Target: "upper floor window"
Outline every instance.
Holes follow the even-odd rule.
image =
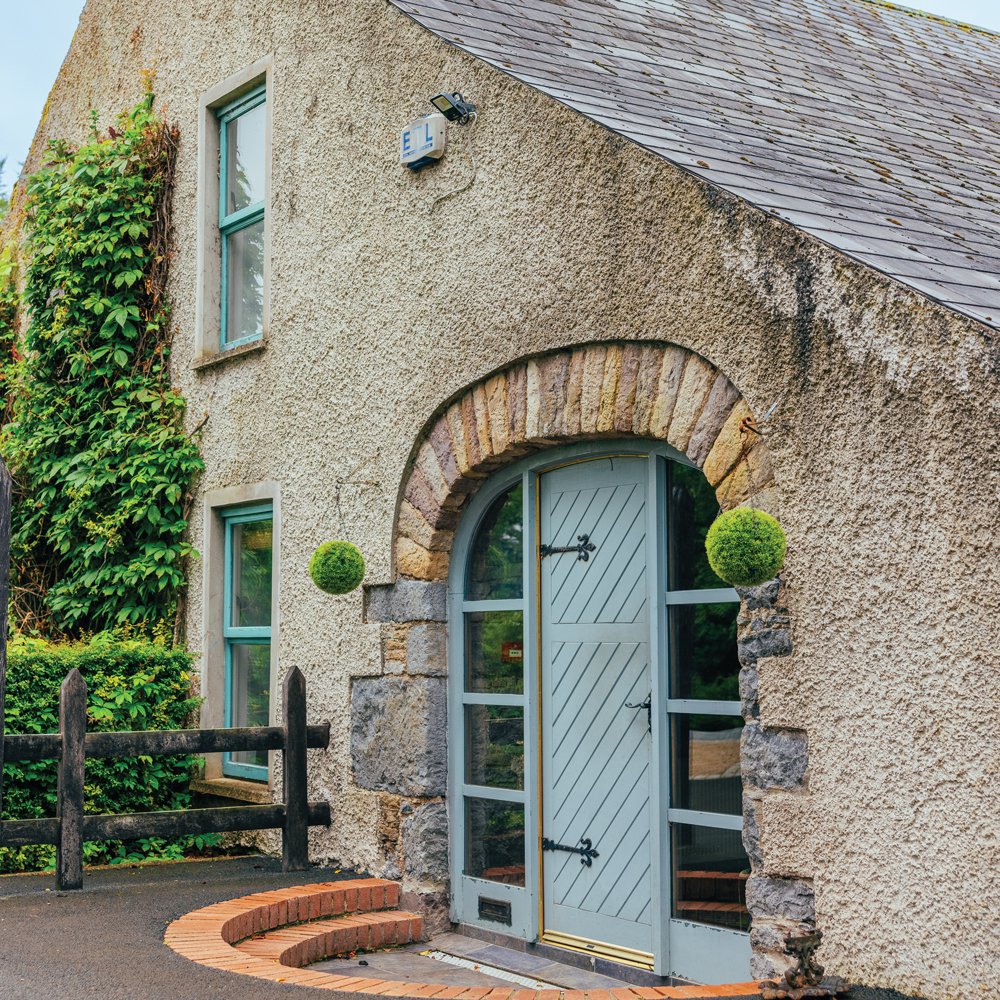
[[[221,295],[220,348],[224,350],[256,340],[263,336],[267,125],[266,89],[260,86],[218,109],[219,137],[219,226],[221,246]]]

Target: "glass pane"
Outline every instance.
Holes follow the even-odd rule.
[[[227,176],[225,180],[226,202],[224,213],[228,215],[264,200],[266,105],[262,103],[229,122],[226,127]]]
[[[227,249],[226,288],[227,302],[226,343],[262,335],[263,293],[264,223],[262,219],[226,236]]]
[[[269,722],[270,644],[231,643],[230,649],[231,675],[229,697],[229,725],[233,727],[248,727],[267,726]],[[231,753],[230,758],[233,762],[267,767],[267,751],[241,751]]]
[[[521,598],[523,583],[522,571],[523,548],[523,486],[519,483],[494,501],[479,526],[468,561],[466,595],[466,600],[511,599]]]
[[[465,713],[466,783],[512,789],[524,789],[524,730],[523,709],[503,706],[466,705]]]
[[[524,658],[523,613],[519,611],[495,611],[466,613],[466,688],[467,692],[518,694],[523,693],[523,664]]]
[[[713,571],[708,562],[705,546],[706,533],[719,512],[719,505],[714,491],[699,469],[670,462],[668,527],[669,531],[669,590],[686,590],[728,587]]]
[[[670,639],[671,698],[718,700],[739,700],[737,643],[736,632],[739,603],[734,603],[673,606],[669,609]]]
[[[750,922],[745,901],[745,887],[750,868],[739,831],[717,829],[683,824],[672,824],[672,861],[674,868],[673,917],[747,932]]]
[[[672,807],[732,815],[740,815],[742,811],[742,789],[740,763],[740,743],[743,721],[740,717],[709,715],[675,715],[671,717],[672,737]]]
[[[272,585],[272,554],[273,520],[269,518],[257,521],[239,522],[231,525],[232,583],[232,606],[231,625],[238,627],[268,627],[271,623]]]
[[[469,876],[520,886],[525,886],[525,854],[524,805],[481,799],[465,798],[465,852],[464,873]]]

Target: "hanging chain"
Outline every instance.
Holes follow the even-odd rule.
[[[339,530],[343,540],[347,541],[347,529],[341,503],[341,492],[344,486],[349,485],[365,486],[380,488],[382,484],[378,481],[370,480],[359,480],[354,478],[368,460],[363,460],[347,477],[337,476],[334,483],[334,499]],[[378,459],[381,450],[377,450],[372,462]]]

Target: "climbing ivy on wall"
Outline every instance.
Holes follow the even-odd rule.
[[[1,448],[15,480],[12,549],[12,621],[20,630],[73,636],[126,623],[152,625],[174,616],[191,547],[184,539],[190,480],[202,467],[195,439],[183,432],[184,400],[169,380],[170,309],[165,290],[170,253],[169,209],[178,133],[153,110],[152,92],[103,134],[92,121],[91,138],[77,149],[62,140],[50,143],[47,163],[27,180],[20,248],[23,334],[18,341],[9,305],[16,282],[9,250],[6,281],[0,256],[0,333],[7,414]]]

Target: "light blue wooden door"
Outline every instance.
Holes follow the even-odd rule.
[[[582,462],[543,474],[539,481],[541,559],[540,564],[542,829],[543,936],[558,943],[561,937],[599,943],[644,954],[653,953],[653,921],[651,806],[651,736],[648,711],[642,706],[651,692],[648,519],[647,515],[648,459],[625,456]],[[571,549],[548,553],[548,547]]]

